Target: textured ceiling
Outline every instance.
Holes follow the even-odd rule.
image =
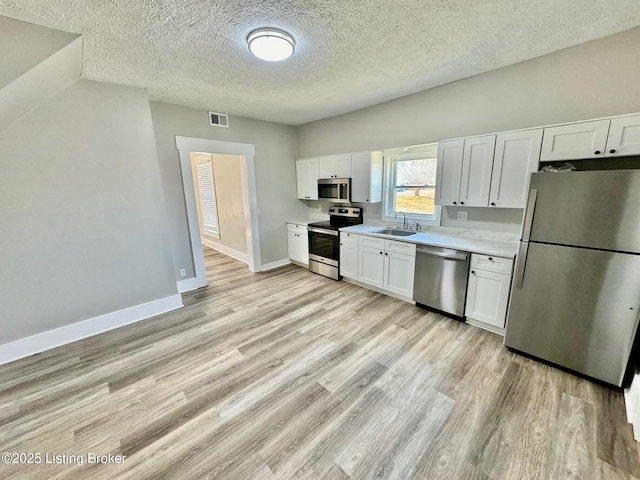
[[[85,78],[149,88],[151,99],[283,123],[299,124],[344,113],[539,56],[640,25],[640,0],[392,0],[122,0],[100,1],[72,0],[0,0],[0,14],[61,30],[83,34],[85,44],[83,74]],[[244,40],[251,30],[266,26],[278,27],[291,33],[297,41],[295,56],[283,63],[267,63],[250,56]]]

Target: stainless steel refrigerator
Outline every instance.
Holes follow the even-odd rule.
[[[505,338],[506,346],[610,384],[621,386],[628,363],[638,324],[640,308],[640,170],[616,170],[612,171],[541,172],[532,174],[528,203],[526,208],[511,294]]]

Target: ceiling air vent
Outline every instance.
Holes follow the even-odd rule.
[[[209,112],[210,125],[213,126],[223,127],[228,128],[229,126],[228,119],[228,115],[226,114],[213,112]]]

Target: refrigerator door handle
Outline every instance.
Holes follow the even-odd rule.
[[[530,238],[534,213],[537,199],[538,189],[530,189],[529,194],[523,225],[522,238],[523,242],[528,242]]]
[[[522,288],[527,256],[528,252],[529,244],[530,243],[522,241],[520,243],[517,255],[517,261],[515,269],[515,287],[520,289]]]

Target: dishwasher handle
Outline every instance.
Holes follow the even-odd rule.
[[[460,251],[445,249],[434,247],[417,246],[416,251],[418,253],[427,254],[436,256],[451,260],[460,261],[466,261],[468,258],[468,253]]]

